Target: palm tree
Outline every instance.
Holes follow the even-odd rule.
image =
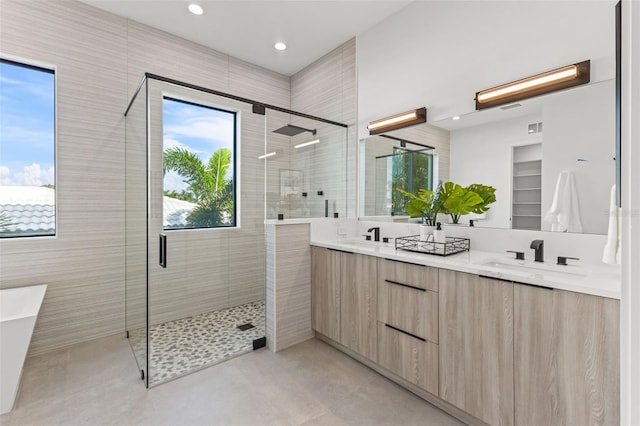
[[[214,152],[205,165],[198,156],[184,148],[176,147],[163,151],[163,172],[174,171],[184,179],[188,186],[184,196],[195,200],[198,205],[187,217],[187,226],[192,227],[208,227],[233,225],[235,222],[233,192],[233,181],[227,179],[227,170],[231,164],[232,154],[230,150],[226,148],[219,149]]]

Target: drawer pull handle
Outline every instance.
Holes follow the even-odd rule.
[[[412,286],[407,284],[401,283],[394,281],[385,279],[385,282],[392,284],[401,286],[417,290],[421,291],[426,292],[426,289],[421,288],[414,286]]]
[[[404,334],[405,334],[421,341],[426,342],[426,339],[420,337],[411,333],[405,331],[401,329],[395,327],[391,325],[385,323],[385,326],[392,329]]]
[[[331,251],[343,253],[350,254],[354,254],[353,252],[342,250],[330,248],[326,248]]]
[[[396,260],[388,258],[384,258],[385,260],[396,263],[401,263],[410,265],[423,267],[428,268],[426,265],[419,264],[405,261]]]
[[[516,281],[510,279],[498,278],[486,275],[481,275],[480,273],[479,277],[484,278],[500,281],[528,286],[535,287],[542,289],[549,290],[554,290],[554,288],[535,284],[527,283]]]

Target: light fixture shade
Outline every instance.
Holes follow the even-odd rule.
[[[367,128],[369,131],[370,135],[373,135],[406,127],[426,122],[427,115],[425,106],[418,109],[406,112],[389,117],[370,122]]]
[[[480,110],[513,102],[567,88],[583,84],[589,83],[590,79],[590,60],[581,62],[563,67],[482,91],[476,93],[476,110]]]

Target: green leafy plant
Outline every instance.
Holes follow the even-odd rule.
[[[407,214],[411,217],[421,217],[424,224],[428,225],[435,226],[437,221],[437,216],[440,211],[440,206],[438,201],[437,192],[423,189],[419,189],[418,194],[411,193],[399,188],[394,189],[410,199],[405,204]]]
[[[233,182],[225,177],[231,162],[232,154],[229,149],[223,148],[216,150],[205,165],[197,155],[183,148],[176,147],[163,151],[163,162],[164,172],[171,170],[183,177],[188,186],[187,190],[182,192],[179,199],[195,202],[199,205],[187,217],[187,225],[193,227],[213,227],[227,224],[233,213]]]
[[[495,193],[496,189],[493,187],[481,184],[472,184],[468,186],[467,185],[467,189],[474,192],[480,196],[483,200],[483,202],[475,205],[471,213],[480,214],[484,213],[489,210],[488,206],[496,201]]]
[[[442,208],[442,212],[451,216],[453,224],[458,224],[460,217],[473,212],[476,207],[484,203],[483,198],[475,192],[452,182],[445,182],[440,188],[438,194],[438,200]]]

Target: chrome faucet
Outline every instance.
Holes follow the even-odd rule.
[[[374,233],[374,240],[375,242],[379,242],[380,240],[380,227],[373,227],[367,230],[369,233],[373,231]]]
[[[530,248],[535,250],[535,261],[538,262],[544,262],[544,244],[543,240],[533,240],[531,243]]]

